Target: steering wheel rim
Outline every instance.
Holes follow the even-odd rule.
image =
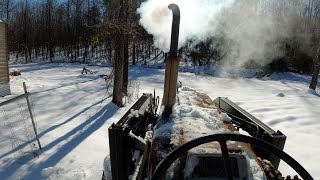
[[[283,151],[273,145],[269,143],[254,137],[247,136],[238,134],[213,134],[215,135],[210,135],[198,138],[188,142],[180,146],[168,155],[160,164],[156,169],[151,179],[152,180],[160,180],[174,161],[184,154],[186,154],[189,150],[202,144],[206,144],[207,143],[216,141],[220,143],[223,158],[228,180],[232,180],[233,178],[232,174],[230,167],[231,167],[227,145],[227,141],[236,141],[250,144],[253,146],[257,146],[273,154],[284,161],[298,173],[301,178],[307,180],[313,180],[312,176],[294,159],[289,155]]]

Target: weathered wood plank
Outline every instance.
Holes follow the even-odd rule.
[[[9,81],[9,79],[5,76],[1,78],[0,79],[0,83],[8,83]]]
[[[4,53],[0,53],[0,58],[6,58],[8,56]]]
[[[0,56],[0,67],[2,65],[3,66],[7,66],[8,64],[8,63],[5,58],[1,58]]]
[[[8,56],[7,37],[7,25],[4,23],[0,23],[0,95],[2,96],[9,95],[10,93],[9,75],[8,66]]]
[[[0,72],[7,71],[8,69],[8,64],[4,63],[1,63],[0,66],[1,70],[0,68]]]
[[[2,69],[3,67],[2,71],[4,69],[8,69],[8,63],[4,61],[2,62],[0,62],[0,66],[3,66]],[[1,60],[1,59],[0,58],[0,60]],[[2,70],[0,70],[0,71],[1,71]]]
[[[3,76],[6,76],[8,72],[7,70],[3,70],[5,71],[0,71],[0,75],[1,75],[0,79],[3,78],[5,77]]]

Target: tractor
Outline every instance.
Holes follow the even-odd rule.
[[[104,173],[102,179],[106,179],[106,172],[111,171],[112,180],[136,180],[149,179],[153,180],[170,179],[220,180],[224,179],[233,180],[261,179],[276,180],[297,180],[301,178],[307,180],[313,180],[310,174],[293,158],[283,151],[286,137],[281,131],[275,131],[226,97],[219,97],[212,101],[208,95],[199,92],[189,87],[177,87],[177,83],[179,60],[177,56],[180,18],[180,10],[176,4],[169,4],[173,14],[170,53],[166,63],[166,67],[163,98],[160,106],[159,97],[154,93],[143,94],[123,117],[116,123],[112,124],[108,131],[110,154],[106,160],[111,163],[104,166]],[[295,170],[298,175],[284,177],[278,169],[281,159]]]

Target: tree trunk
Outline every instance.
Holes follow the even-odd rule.
[[[54,48],[52,47],[52,43],[50,43],[49,46],[49,53],[50,61],[52,64],[54,57]]]
[[[109,61],[112,62],[113,61],[112,58],[112,48],[113,48],[111,43],[109,43],[108,49]]]
[[[126,61],[125,58],[129,58],[125,55],[127,43],[126,33],[125,35],[124,29],[120,28],[115,28],[114,31],[113,47],[114,49],[114,81],[113,98],[112,102],[119,107],[120,107],[124,106],[123,101],[124,93],[126,92],[124,89],[124,66]],[[128,4],[128,0],[122,0],[119,2],[120,8],[118,19],[122,24],[126,23],[126,16]]]
[[[35,48],[35,57],[37,60],[38,56],[38,48]]]
[[[28,52],[25,48],[24,52],[25,58],[25,62],[28,63]]]
[[[32,62],[32,48],[31,47],[27,50],[29,50],[28,53],[30,61]]]
[[[313,59],[314,62],[313,65],[312,74],[312,78],[309,88],[311,89],[316,90],[317,84],[318,83],[318,79],[320,68],[320,61],[319,57],[320,53],[320,47],[319,47],[315,50],[314,54]]]
[[[132,65],[135,66],[136,64],[136,51],[135,42],[133,42],[132,53]]]
[[[124,49],[123,51],[124,55],[124,59],[123,78],[123,92],[127,97],[128,91],[127,93],[128,83],[128,75],[129,57],[129,37],[127,33],[125,33],[124,38]],[[128,6],[128,0],[124,0],[123,4],[124,12],[123,22],[127,23],[128,19],[128,15],[129,11]]]
[[[123,54],[124,48],[124,40],[121,32],[116,32],[115,38],[115,42],[113,46],[114,48],[114,81],[113,98],[112,102],[118,106],[119,107],[123,107],[123,100],[122,100],[124,96],[123,91],[123,85],[124,59],[124,52]]]
[[[124,62],[123,66],[124,64],[123,73],[123,91],[124,95],[127,95],[128,94],[127,90],[128,86],[128,68],[129,64],[128,62],[129,56],[128,47],[128,43],[127,41],[123,44],[125,45],[124,48]],[[128,38],[125,39],[128,40]]]
[[[139,46],[139,42],[136,47],[135,45],[136,60],[136,62],[139,62],[139,55],[140,51]]]
[[[9,21],[9,17],[10,7],[11,9],[10,4],[10,0],[7,0],[6,3],[6,20],[7,24]]]
[[[148,59],[151,59],[151,43],[149,38],[148,41]]]
[[[319,62],[315,62],[313,67],[312,74],[312,78],[309,88],[315,90],[316,90],[317,85],[318,81],[319,71],[320,71],[319,58],[317,61]]]

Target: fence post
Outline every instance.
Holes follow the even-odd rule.
[[[31,106],[29,99],[29,96],[27,90],[26,84],[24,81],[23,84],[24,91],[26,95],[26,99],[28,107],[28,108],[30,115],[33,127],[37,141],[40,149],[42,149],[38,135],[35,124],[32,111]]]

